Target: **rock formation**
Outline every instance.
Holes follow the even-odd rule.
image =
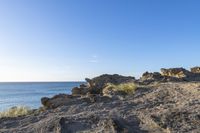
[[[133,77],[129,77],[123,76],[116,74],[112,75],[106,74],[99,76],[92,79],[86,78],[87,84],[80,85],[80,87],[76,87],[72,89],[72,95],[84,95],[88,93],[95,94],[102,94],[102,91],[105,86],[109,83],[111,83],[117,85],[123,83],[130,82],[134,82],[135,80],[135,78]]]
[[[54,109],[49,109],[37,114],[32,114],[15,118],[0,118],[0,132],[3,133],[42,133],[78,133],[83,132],[92,133],[96,132],[109,133],[167,133],[171,132],[174,133],[180,132],[181,133],[187,133],[191,132],[198,133],[200,130],[200,91],[200,82],[193,83],[187,82],[183,83],[179,82],[180,83],[163,83],[153,86],[147,86],[144,88],[140,88],[133,96],[129,96],[124,99],[111,99],[104,97],[94,96],[94,102],[87,102],[80,97],[74,99],[74,104],[63,104]],[[61,97],[64,99],[69,96],[59,95],[55,97]]]
[[[192,70],[190,71],[189,71],[183,68],[172,68],[166,69],[162,68],[160,73],[158,72],[151,73],[147,72],[145,72],[139,80],[139,82],[145,84],[149,84],[153,82],[176,82],[193,81],[200,81],[200,67],[195,67],[190,69]]]
[[[162,68],[161,70],[161,74],[164,76],[172,77],[179,78],[185,78],[191,75],[191,72],[183,68],[174,68],[166,69]]]
[[[72,90],[72,95],[64,94],[60,94],[50,98],[45,97],[41,99],[44,109],[43,111],[37,111],[34,113],[27,116],[23,116],[14,118],[0,118],[0,133],[33,133],[37,132],[42,133],[79,133],[84,132],[91,133],[95,132],[110,133],[168,133],[170,132],[175,133],[199,133],[200,129],[200,80],[199,67],[191,68],[191,71],[181,68],[161,69],[161,73],[151,73],[147,72],[143,74],[139,81],[132,77],[126,77],[118,75],[104,75],[91,79],[87,79],[87,83],[73,89]],[[127,95],[126,93],[114,90],[113,86],[108,87],[108,82],[115,86],[121,85],[123,83],[133,83],[138,87],[132,95]],[[112,95],[111,97],[105,96],[107,95]]]
[[[151,73],[147,72],[145,72],[140,79],[140,82],[150,83],[156,81],[162,81],[164,78],[164,76],[163,76],[158,72]]]
[[[72,94],[73,96],[77,96],[86,95],[90,90],[91,89],[87,86],[82,87],[84,86],[82,84],[80,87],[76,87],[72,89]]]
[[[195,74],[200,74],[200,67],[193,67],[192,69],[191,67],[191,72]]]
[[[42,105],[46,108],[49,109],[53,109],[58,107],[61,106],[68,104],[71,102],[72,102],[72,101],[74,97],[72,95],[64,94],[61,94],[57,95],[51,98],[43,97],[41,100]]]
[[[135,80],[135,78],[133,77],[129,77],[123,76],[116,74],[112,75],[104,74],[106,75],[102,75],[98,77],[96,77],[92,79],[85,78],[87,79],[85,80],[89,83],[90,87],[91,93],[96,94],[102,93],[102,89],[109,83],[115,84],[116,85],[127,82],[134,82]]]

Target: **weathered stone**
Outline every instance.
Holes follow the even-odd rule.
[[[65,101],[64,106],[59,106],[50,110],[45,110],[36,114],[31,114],[14,118],[0,118],[0,133],[33,133],[37,132],[46,133],[67,133],[82,132],[93,133],[97,132],[114,133],[148,133],[146,132],[155,133],[165,133],[169,132],[176,133],[199,133],[200,129],[200,82],[185,82],[175,83],[169,82],[171,83],[162,83],[155,86],[146,86],[145,89],[141,86],[142,91],[137,91],[134,96],[129,96],[123,99],[115,98],[103,97],[99,95],[89,94],[91,98],[87,98],[76,97],[69,95],[58,95],[52,98],[44,98],[42,100],[45,104],[50,103],[50,106],[53,102],[53,100],[59,101],[58,99]],[[90,102],[92,98],[94,97],[94,102]]]
[[[48,107],[50,107],[50,103],[49,102],[50,98],[44,97],[42,99],[41,97],[41,102],[43,106]]]
[[[163,79],[164,78],[160,73],[156,72],[153,73],[145,72],[140,79],[142,81],[159,81]]]
[[[127,82],[134,82],[135,80],[135,78],[134,77],[130,77],[129,75],[129,77],[123,76],[116,74],[112,75],[104,74],[106,75],[102,75],[98,77],[91,79],[86,78],[86,81],[89,83],[90,87],[90,92],[93,94],[102,94],[102,91],[105,86],[109,83],[115,84],[116,85]]]
[[[42,105],[46,108],[49,109],[57,108],[57,107],[65,105],[67,103],[71,102],[71,101],[73,98],[73,96],[65,94],[58,94],[60,95],[55,95],[55,96],[51,98],[43,97],[41,100]]]
[[[88,89],[86,85],[84,88],[83,84],[82,86],[79,87],[81,88],[77,87],[73,88],[72,91],[72,95],[75,96],[82,95],[86,95],[89,91],[89,87]]]
[[[173,77],[179,78],[183,78],[187,77],[191,75],[191,74],[192,73],[187,70],[183,68],[174,68],[166,69],[162,68],[161,70],[161,74],[164,76]]]
[[[200,74],[200,67],[193,67],[192,69],[191,67],[191,72],[196,74]]]
[[[84,83],[86,84],[82,84],[81,83],[80,88],[89,88],[90,87],[88,83]]]

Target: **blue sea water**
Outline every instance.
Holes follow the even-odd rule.
[[[84,82],[28,82],[21,82],[19,83],[0,83],[0,111],[2,111],[15,106],[27,106],[33,108],[33,109],[36,108],[40,107],[41,105],[40,99],[43,97],[51,97],[55,95],[56,94],[64,93],[69,94],[71,94],[71,89],[74,87],[76,87],[83,83]]]

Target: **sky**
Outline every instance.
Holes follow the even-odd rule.
[[[11,81],[82,81],[87,77],[91,78],[105,73],[112,74],[117,73],[123,75],[128,75],[138,77],[147,70],[151,72],[158,71],[162,68],[181,67],[188,68],[199,65],[200,49],[200,1],[196,0],[0,0],[0,82]]]

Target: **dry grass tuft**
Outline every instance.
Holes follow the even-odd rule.
[[[112,84],[108,84],[104,90],[106,91],[107,90],[111,90],[117,92],[122,92],[126,94],[134,94],[136,89],[137,89],[137,86],[133,83],[121,83],[123,84],[116,85]]]
[[[1,112],[0,113],[0,118],[7,117],[15,117],[27,115],[31,113],[32,111],[29,107],[21,106],[16,106],[18,107],[13,107],[5,111]]]

